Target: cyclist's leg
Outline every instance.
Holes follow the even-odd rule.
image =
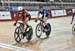
[[[72,24],[74,19],[74,15],[73,13],[72,18],[71,24]]]
[[[25,24],[24,26],[24,21],[22,21],[23,23],[22,28],[21,26],[22,32],[23,33],[24,32],[24,28]]]
[[[71,24],[72,24],[74,19],[75,13],[72,14],[72,19]]]
[[[28,21],[30,20],[26,19],[24,22],[24,26],[25,24],[24,29],[25,30],[31,26],[28,25]]]
[[[23,22],[22,33],[23,31],[23,38],[22,38],[23,40],[26,35],[25,33],[27,32],[25,31],[27,26],[26,27],[27,21],[25,19]]]
[[[26,20],[22,21],[23,23],[23,24],[21,28],[23,33],[24,33],[27,26],[27,21]]]
[[[43,23],[44,29],[44,31],[47,31],[46,27],[47,23],[47,19],[49,18],[45,17],[44,16],[43,21],[44,25]]]
[[[25,20],[24,23],[24,31],[27,27],[27,20]]]
[[[44,17],[43,19],[44,27],[45,27],[47,23],[46,24],[47,20],[47,17]]]

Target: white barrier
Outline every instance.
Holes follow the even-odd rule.
[[[53,16],[52,17],[60,16],[64,16],[67,15],[66,10],[51,10],[51,13],[49,13]],[[32,18],[36,18],[38,13],[38,11],[29,11],[29,13],[30,13]],[[40,16],[41,18],[41,15]]]
[[[37,18],[38,14],[38,11],[29,11],[30,14],[32,18]],[[39,18],[43,16],[41,15],[40,13]]]
[[[13,15],[17,13],[13,12],[15,13],[8,11],[0,11],[0,20],[6,20],[11,19],[9,20],[13,19],[12,20],[15,18],[16,19],[14,15],[13,17]],[[50,11],[51,17],[56,17],[63,16],[67,16],[68,13],[67,12],[64,8],[63,10],[52,10]],[[31,16],[31,18],[36,18],[38,14],[38,11],[29,11],[29,12]],[[72,10],[74,13],[75,9],[72,9]],[[10,13],[14,14],[12,15]],[[41,17],[41,16],[42,15],[38,16]]]
[[[72,12],[75,13],[75,9],[72,9]]]
[[[32,18],[36,18],[38,13],[38,11],[29,11],[30,14]]]
[[[62,16],[67,15],[66,12],[66,10],[51,10],[52,17],[58,16]]]
[[[11,19],[11,15],[9,11],[0,11],[0,20],[3,19]]]

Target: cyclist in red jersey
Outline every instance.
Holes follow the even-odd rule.
[[[17,14],[16,22],[13,24],[16,25],[17,22],[18,22],[20,16],[21,17],[21,20],[23,23],[24,26],[22,27],[22,32],[24,32],[24,29],[28,27],[28,25],[27,22],[31,19],[31,15],[28,13],[28,11],[24,9],[21,9],[20,11],[19,10]],[[27,18],[28,18],[28,19]],[[26,27],[25,26],[26,26]],[[25,27],[25,28],[24,28]]]

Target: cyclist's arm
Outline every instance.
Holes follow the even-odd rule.
[[[18,18],[17,16],[15,23],[19,22],[18,21]]]
[[[28,20],[31,20],[31,15],[29,14],[25,17],[28,17]]]
[[[44,19],[46,15],[46,11],[44,11]]]
[[[39,10],[37,17],[38,20],[40,13],[40,12]]]
[[[18,12],[17,12],[15,21],[14,25],[15,27],[18,20],[19,20],[18,16]]]
[[[19,13],[17,13],[16,18],[15,24],[16,22],[17,24],[17,22],[19,19]]]
[[[39,18],[40,10],[37,15],[37,19],[36,17],[35,21],[36,23]]]

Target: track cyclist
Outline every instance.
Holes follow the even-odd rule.
[[[15,26],[19,19],[20,16],[21,18],[21,20],[23,24],[22,29],[22,33],[24,33],[26,28],[29,27],[27,22],[31,19],[31,15],[29,14],[27,10],[26,11],[23,7],[19,7],[21,8],[18,8],[17,17],[15,21],[14,26]],[[28,18],[28,19],[27,20],[27,18]]]
[[[35,21],[36,23],[39,18],[40,17],[41,21],[45,24],[42,25],[45,27],[47,24],[46,23],[49,17],[49,11],[48,10],[43,8],[43,6],[39,6],[39,10],[37,18]],[[44,31],[46,31],[45,28]],[[41,15],[41,18],[40,16]]]

